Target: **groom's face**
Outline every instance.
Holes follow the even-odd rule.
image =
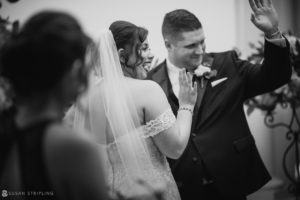
[[[205,53],[205,36],[202,28],[196,30],[178,33],[176,37],[171,37],[169,41],[169,45],[167,46],[168,50],[169,57],[175,66],[182,68],[186,68],[190,70],[193,70],[198,67],[201,63],[203,59],[203,57]]]

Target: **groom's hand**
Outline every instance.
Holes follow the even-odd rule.
[[[251,20],[256,27],[265,33],[266,37],[271,38],[272,38],[278,33],[280,34],[278,27],[279,21],[278,15],[273,5],[272,0],[249,0],[250,5],[254,13],[252,14],[251,15]]]

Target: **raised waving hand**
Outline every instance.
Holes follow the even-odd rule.
[[[278,28],[279,20],[277,12],[274,7],[272,1],[273,0],[249,0],[250,5],[253,11],[251,15],[251,20],[255,26],[266,34],[266,36],[271,36],[275,34],[279,31]]]

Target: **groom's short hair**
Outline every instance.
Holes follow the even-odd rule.
[[[164,17],[164,18],[162,26],[162,33],[164,38],[168,36],[174,37],[178,34],[182,32],[193,31],[202,28],[202,25],[198,18],[192,13],[187,10],[183,9],[178,9],[167,13]]]

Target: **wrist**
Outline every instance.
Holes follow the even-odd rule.
[[[180,105],[178,111],[178,112],[181,111],[187,111],[191,113],[192,114],[193,114],[194,106],[195,105],[185,104],[184,105]]]
[[[276,29],[268,33],[265,33],[265,37],[268,39],[277,39],[281,38],[281,33],[279,29],[277,27]]]

